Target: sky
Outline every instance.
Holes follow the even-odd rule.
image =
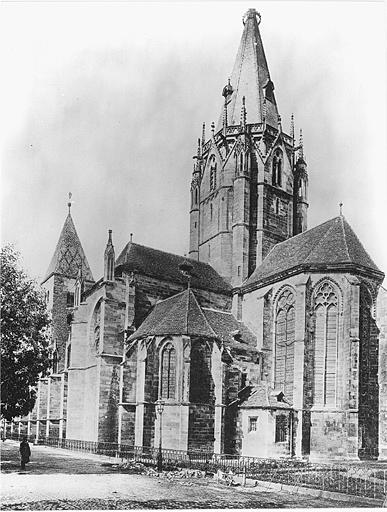
[[[385,2],[252,1],[248,2],[3,2],[0,7],[1,83],[1,243],[12,242],[22,254],[24,268],[39,280],[45,275],[67,213],[68,191],[73,192],[72,216],[95,278],[102,276],[107,230],[111,228],[117,256],[133,233],[133,242],[180,254],[188,253],[189,229],[189,189],[196,144],[203,123],[217,122],[222,104],[222,89],[231,73],[243,28],[242,17],[248,8],[256,8],[262,16],[260,30],[284,130],[289,131],[291,113],[295,116],[296,133],[302,127],[309,174],[309,199],[308,228],[338,215],[340,201],[346,218],[379,268],[387,272],[386,71]]]

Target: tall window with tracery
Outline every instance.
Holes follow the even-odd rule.
[[[161,360],[161,398],[166,399],[171,399],[175,398],[176,392],[176,352],[172,344],[173,343],[167,343],[162,351]]]
[[[295,314],[294,305],[295,299],[294,294],[290,289],[286,289],[282,293],[277,303],[275,322],[275,370],[274,374],[275,386],[282,388],[286,398],[289,400],[293,400],[294,366],[294,351],[295,329]]]
[[[315,295],[314,305],[315,325],[315,343],[314,366],[314,405],[327,406],[336,406],[337,353],[338,315],[338,296],[333,286],[329,282],[325,282],[320,285]]]

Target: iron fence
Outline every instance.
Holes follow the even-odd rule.
[[[265,459],[200,451],[187,451],[163,449],[162,454],[164,467],[169,469],[186,468],[202,470],[213,474],[219,470],[227,473],[231,471],[235,475],[243,475],[247,478],[263,481],[331,491],[383,500],[387,493],[387,468],[374,462],[372,468],[364,463],[325,463],[318,464],[294,458],[278,459]],[[25,437],[32,443],[75,451],[113,457],[126,461],[134,461],[149,465],[156,465],[158,448],[136,446],[107,442],[66,439],[46,437],[37,439],[33,436],[24,436],[15,433],[7,437],[16,440]]]

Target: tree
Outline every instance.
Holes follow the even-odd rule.
[[[44,293],[38,286],[36,282],[28,277],[19,265],[19,255],[11,245],[7,245],[1,249],[0,256],[1,271],[0,278],[1,322],[1,413],[3,418],[10,420],[17,416],[26,416],[32,409],[36,400],[36,392],[34,388],[38,381],[40,375],[45,375],[50,365],[48,328],[49,320]]]

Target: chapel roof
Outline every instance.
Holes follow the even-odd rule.
[[[61,232],[52,258],[45,276],[43,283],[54,273],[58,273],[71,278],[76,278],[80,270],[84,279],[90,281],[94,281],[92,273],[74,224],[70,211],[67,216]]]
[[[286,409],[290,409],[291,405],[286,399],[284,395],[280,390],[276,390],[268,387],[264,384],[259,384],[252,388],[249,395],[243,399],[239,403],[240,407],[253,408],[263,408]]]
[[[309,271],[326,271],[333,270],[350,271],[354,270],[371,272],[378,277],[383,278],[383,274],[377,267],[344,217],[340,215],[274,246],[261,264],[243,284],[241,288],[262,286],[266,284],[300,272]]]
[[[263,118],[266,114],[267,122],[277,128],[278,118],[278,114],[274,96],[272,92],[274,88],[270,79],[270,75],[261,37],[259,28],[260,16],[255,9],[249,9],[243,19],[244,27],[239,47],[230,79],[230,85],[233,91],[228,100],[227,114],[229,125],[239,125],[243,100],[245,97],[245,105],[247,116],[246,120],[249,124],[263,122]],[[273,106],[272,110],[264,112],[265,108],[264,101],[266,87],[273,87],[269,95]],[[223,117],[223,111],[222,109],[217,129],[221,129]]]
[[[253,334],[242,322],[238,322],[231,313],[201,307],[191,289],[186,290],[157,303],[134,334],[129,338],[132,340],[149,336],[160,336],[177,335],[196,336],[217,339],[226,343],[234,354],[241,352],[259,352],[256,348],[256,339]]]
[[[126,272],[137,272],[160,279],[182,284],[187,284],[187,278],[181,271],[179,267],[184,263],[188,261],[192,266],[191,277],[191,287],[226,294],[231,294],[231,287],[209,264],[152,248],[129,242],[116,260],[116,270],[120,265]]]

